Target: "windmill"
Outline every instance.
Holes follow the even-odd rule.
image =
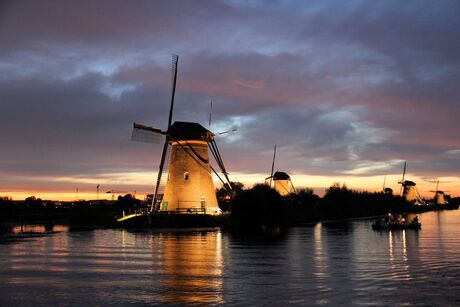
[[[445,192],[448,192],[446,191],[442,191],[438,189],[439,185],[439,178],[436,182],[436,188],[434,191],[432,190],[429,191],[435,193],[434,198],[434,203],[437,205],[443,205],[447,204],[447,202],[445,198]]]
[[[406,201],[411,202],[417,204],[422,204],[424,203],[420,196],[416,187],[416,183],[412,181],[406,180],[405,179],[405,175],[406,171],[407,161],[404,162],[404,167],[403,171],[402,178],[397,184],[401,184],[400,193],[400,194]]]
[[[272,163],[271,172],[270,176],[265,179],[266,182],[269,178],[270,179],[269,184],[270,188],[272,184],[272,180],[274,183],[274,188],[280,195],[285,196],[293,192],[295,193],[296,191],[294,187],[290,177],[287,173],[283,172],[277,171],[273,173],[274,169],[276,154],[276,144],[274,147],[274,153]]]
[[[115,195],[116,194],[128,193],[127,191],[113,190],[109,190],[105,192],[108,194],[111,194],[111,198],[113,202]]]
[[[211,173],[212,170],[226,187],[231,190],[227,173],[215,141],[213,133],[197,123],[176,121],[172,123],[177,76],[178,55],[173,55],[172,68],[173,72],[172,89],[167,129],[164,131],[158,128],[134,123],[133,128],[132,140],[151,143],[159,143],[163,138],[164,141],[156,184],[150,212],[161,211],[179,213],[198,213],[215,214],[220,212],[218,205]],[[214,157],[227,182],[223,181],[209,162],[208,147]]]
[[[384,179],[382,191],[384,192],[384,194],[392,195],[393,193],[393,189],[389,188],[391,187],[386,187],[386,177],[385,175]]]

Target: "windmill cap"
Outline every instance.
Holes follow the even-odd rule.
[[[290,177],[287,173],[283,172],[280,172],[278,171],[274,173],[273,178],[275,180],[289,180],[290,178]]]
[[[167,133],[169,137],[175,140],[206,140],[213,136],[212,132],[208,130],[199,124],[190,122],[183,122],[175,121],[168,130]]]
[[[403,182],[402,185],[405,186],[416,186],[415,182],[411,181],[407,181],[407,180]]]

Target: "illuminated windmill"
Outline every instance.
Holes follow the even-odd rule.
[[[266,181],[270,178],[269,184],[271,188],[272,182],[273,180],[274,184],[274,188],[280,195],[285,196],[293,192],[295,193],[296,191],[293,185],[290,177],[287,173],[283,172],[277,171],[273,173],[274,169],[276,153],[276,144],[274,147],[274,154],[273,158],[271,171],[271,175],[265,179]]]
[[[406,167],[407,163],[405,161],[404,166],[402,178],[398,183],[401,184],[400,195],[402,190],[402,196],[406,201],[418,204],[423,204],[423,200],[421,199],[417,189],[416,187],[416,183],[412,181],[406,180],[405,179]]]
[[[439,185],[439,180],[437,180],[436,183],[436,189],[433,191],[429,191],[435,193],[434,198],[434,203],[438,205],[443,205],[447,204],[447,202],[445,198],[445,192],[447,191],[441,191],[438,189]]]
[[[177,73],[178,56],[173,55],[173,71],[172,92],[167,130],[163,131],[157,128],[134,123],[132,140],[153,143],[159,143],[164,137],[164,142],[152,205],[150,211],[164,211],[178,213],[198,213],[215,214],[220,212],[218,205],[211,173],[212,170],[227,188],[231,188],[229,184],[225,183],[209,163],[208,146],[228,182],[228,176],[215,141],[213,133],[197,123],[176,121],[171,125],[173,112]]]

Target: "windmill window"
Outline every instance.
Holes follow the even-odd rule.
[[[188,172],[184,172],[184,179],[186,182],[189,178],[189,173]]]

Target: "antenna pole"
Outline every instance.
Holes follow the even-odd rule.
[[[173,110],[175,93],[176,87],[177,75],[178,55],[173,55],[172,58],[173,79],[172,86],[172,92],[170,108],[168,123],[168,129],[169,129],[171,125],[172,119]]]
[[[270,187],[271,187],[273,176],[274,167],[275,163],[276,151],[276,144],[274,147],[274,152],[272,164],[271,170],[270,181],[270,185],[269,183]]]
[[[383,187],[383,191],[385,191],[386,179],[386,174],[384,177]]]
[[[438,192],[439,180],[438,178],[436,187],[435,192],[437,193]]]

